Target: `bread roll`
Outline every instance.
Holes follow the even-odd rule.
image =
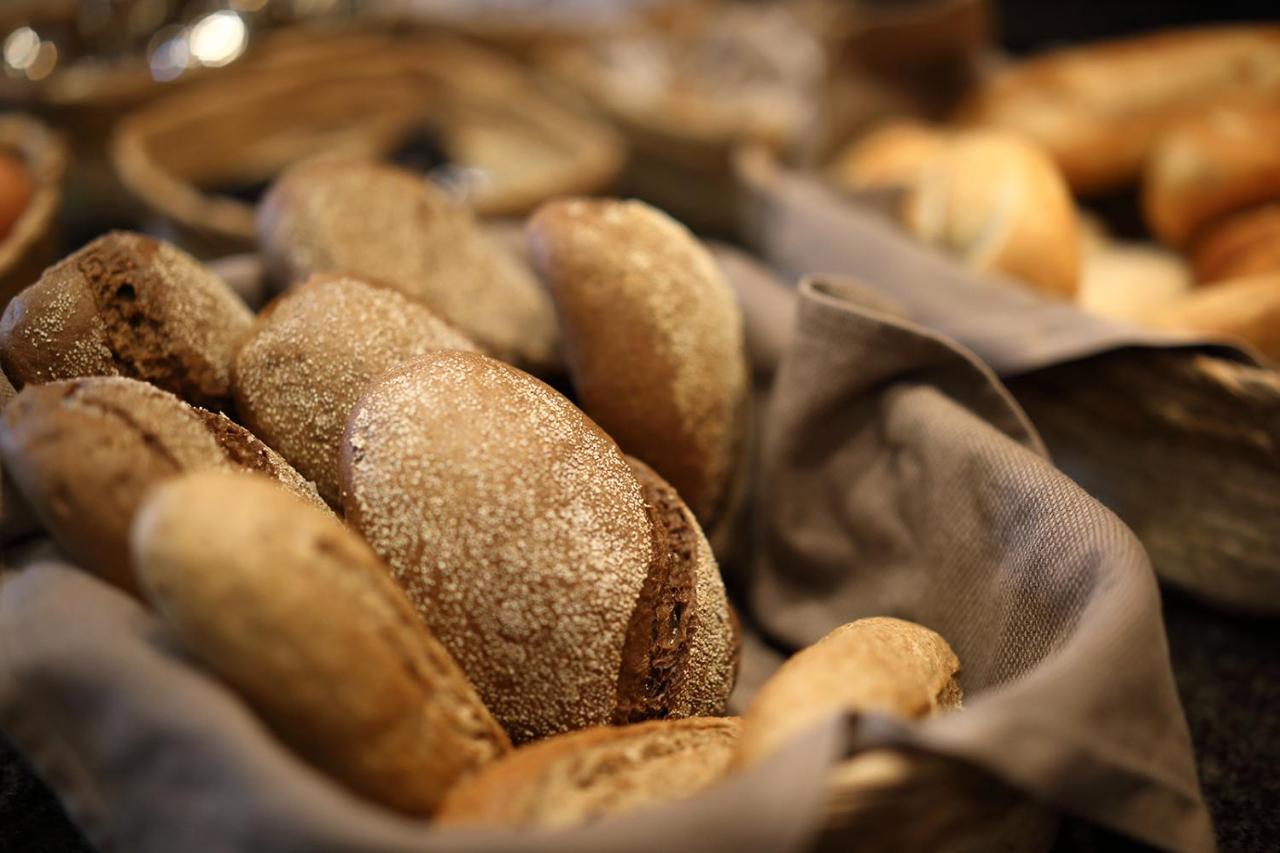
[[[475,352],[440,351],[421,358],[374,384],[353,411],[342,450],[343,495],[347,518],[392,568],[427,624],[458,661],[515,742],[593,725],[722,711],[733,683],[736,643],[710,551],[691,515],[657,483],[643,488],[613,441],[559,393],[526,374]]]
[[[256,471],[270,477],[313,504],[324,506],[313,486],[302,478],[279,456],[225,416],[188,406],[176,397],[148,384],[125,378],[93,377],[28,386],[5,408],[0,419],[0,459],[47,530],[76,563],[126,590],[137,590],[127,553],[127,527],[148,488],[180,472],[210,468]]]
[[[0,364],[16,386],[87,376],[122,376],[149,381],[193,404],[213,409],[225,408],[230,400],[230,366],[233,353],[251,324],[252,314],[225,284],[193,258],[173,246],[140,234],[113,232],[95,240],[51,268],[11,301],[0,320]]]
[[[962,121],[1011,129],[1032,137],[1054,157],[1075,192],[1090,193],[1118,188],[1135,180],[1153,144],[1171,125],[1226,100],[1245,102],[1272,99],[1280,92],[1280,26],[1224,26],[1165,32],[1055,51],[1014,66],[990,79],[960,112]]]
[[[6,545],[36,533],[39,529],[39,524],[30,511],[16,486],[8,475],[2,460],[0,458],[0,545]],[[0,413],[14,397],[16,393],[8,379],[0,371]]]
[[[551,828],[577,825],[641,807],[687,798],[716,783],[726,773],[740,728],[737,718],[697,718],[653,721],[619,728],[594,728],[555,737],[519,749],[452,790],[440,808],[436,821],[442,825],[479,824]]]
[[[1202,284],[1251,277],[1259,274],[1280,271],[1280,202],[1243,210],[1223,217],[1203,229],[1191,246],[1190,254],[1197,280]]]
[[[1004,274],[1051,296],[1072,297],[1078,287],[1082,262],[1080,228],[1075,206],[1063,178],[1049,157],[1034,144],[1014,134],[990,129],[957,134],[931,161],[904,201],[903,216],[906,226],[919,239],[955,254],[977,270]]]
[[[1155,311],[1147,318],[1149,323],[1159,328],[1238,338],[1254,347],[1263,356],[1273,361],[1280,361],[1280,273],[1274,272],[1217,283],[1211,287],[1196,289],[1184,297]]]
[[[1081,306],[1102,316],[1121,321],[1138,321],[1160,307],[1176,300],[1190,289],[1193,283],[1190,267],[1179,255],[1158,246],[1138,243],[1110,242],[1086,250],[1083,277],[1077,299]]]
[[[409,814],[430,815],[452,784],[509,750],[510,743],[453,660],[417,619],[409,602],[373,551],[337,519],[264,478],[222,471],[203,471],[172,479],[154,490],[142,505],[132,526],[131,545],[139,579],[147,596],[184,645],[243,696],[287,743],[309,761],[365,796]]]
[[[557,361],[557,331],[551,303],[528,270],[479,230],[470,212],[454,203],[419,175],[387,164],[319,158],[294,165],[277,178],[259,207],[257,221],[260,244],[277,278],[284,284],[300,282],[317,273],[343,273],[383,283],[430,308],[496,357],[532,368],[552,367]]]
[[[314,480],[322,496],[335,505],[340,504],[338,466],[341,442],[351,408],[371,381],[418,356],[439,348],[473,350],[476,346],[425,307],[392,290],[346,276],[320,275],[280,296],[261,313],[232,365],[236,405],[248,426],[291,462],[303,475]]]
[[[1220,107],[1180,122],[1158,139],[1147,162],[1143,180],[1143,207],[1147,223],[1155,235],[1172,247],[1184,247],[1204,228],[1221,216],[1280,196],[1280,148],[1270,142],[1280,136],[1280,110]]]
[[[742,765],[754,764],[779,748],[808,727],[837,712],[876,712],[916,719],[960,707],[961,689],[955,678],[960,666],[956,656],[942,636],[915,623],[893,618],[864,618],[837,628],[816,643],[794,655],[762,686],[744,716],[736,763]]]
[[[887,123],[849,144],[834,160],[831,168],[832,176],[840,186],[853,190],[862,190],[914,186],[922,176],[928,164],[945,146],[945,133],[939,129],[917,122],[904,120]]]
[[[535,213],[528,226],[532,255],[553,296],[563,332],[566,359],[583,408],[630,454],[642,459],[673,484],[703,525],[712,525],[724,508],[729,483],[742,453],[747,413],[748,375],[740,312],[733,292],[710,255],[686,229],[656,209],[637,201],[571,199],[549,202]]]

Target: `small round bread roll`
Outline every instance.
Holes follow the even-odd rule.
[[[174,478],[152,491],[138,512],[131,531],[131,545],[142,589],[182,643],[245,698],[281,737],[312,763],[368,798],[412,815],[430,815],[452,784],[508,751],[510,743],[453,660],[417,619],[407,599],[376,555],[338,519],[261,477],[222,471],[205,471]]]
[[[712,525],[724,510],[730,483],[742,455],[747,422],[748,376],[740,310],[733,292],[711,255],[684,227],[656,209],[637,201],[569,199],[547,203],[529,220],[529,241],[537,268],[550,287],[561,324],[566,357],[575,388],[585,409],[628,453],[645,461],[675,487],[704,526]]]
[[[557,363],[557,332],[553,308],[531,272],[479,228],[469,211],[453,203],[418,173],[375,162],[316,158],[288,168],[277,179],[259,207],[257,221],[260,244],[276,277],[285,284],[303,281],[315,273],[344,273],[383,283],[430,308],[496,357],[530,368],[544,368]]]
[[[832,176],[840,186],[853,190],[863,190],[914,186],[923,175],[928,164],[945,146],[945,132],[916,121],[894,121],[879,127],[853,141],[833,161],[831,170]]]
[[[695,718],[652,721],[619,728],[593,728],[552,738],[520,748],[450,791],[436,816],[439,825],[490,825],[555,828],[579,825],[630,810],[691,797],[719,781],[727,772],[741,726],[738,718]]]
[[[1050,157],[1034,144],[1013,133],[994,130],[978,130],[959,133],[931,161],[905,201],[902,218],[915,237],[953,253],[975,269],[1003,274],[1049,295],[1071,298],[1078,288],[1082,263],[1080,231],[1077,212],[1065,180]]]
[[[253,314],[223,282],[192,257],[170,245],[140,234],[113,232],[95,240],[51,268],[10,302],[0,320],[0,364],[17,387],[85,376],[122,376],[149,381],[195,405],[223,410],[230,401],[230,362],[250,324]]]
[[[691,515],[661,482],[640,484],[615,443],[564,397],[530,375],[477,353],[439,350],[375,382],[353,411],[343,447],[342,468],[345,516],[395,572],[425,622],[459,662],[513,740],[519,742],[593,725],[722,712],[735,678],[737,640],[711,552]]]
[[[392,290],[346,276],[319,275],[302,285],[289,290],[263,309],[232,365],[236,405],[246,424],[317,485],[321,495],[334,505],[340,503],[338,461],[343,433],[352,407],[371,381],[418,356],[437,349],[475,350],[475,345],[425,307]]]
[[[960,668],[955,653],[940,635],[915,623],[890,617],[865,618],[839,627],[813,645],[793,655],[760,689],[744,716],[736,764],[746,766],[761,760],[807,728],[835,712],[877,712],[917,719],[961,706],[961,689],[955,678]]]
[[[126,378],[90,377],[29,386],[21,391],[0,415],[0,458],[31,507],[57,542],[78,564],[126,590],[137,590],[127,553],[127,528],[146,491],[161,480],[182,472],[206,468],[249,470],[268,475],[310,503],[325,507],[314,488],[273,451],[223,415],[198,409],[151,385]]]
[[[1280,363],[1280,271],[1253,276],[1216,283],[1209,287],[1195,289],[1184,297],[1154,311],[1146,318],[1148,323],[1158,328],[1238,338],[1253,346],[1262,356]]]
[[[1138,321],[1154,310],[1177,299],[1188,291],[1193,284],[1190,268],[1180,256],[1155,244],[1128,243],[1116,241],[1087,248],[1083,277],[1077,299],[1081,306],[1102,316],[1123,321]]]
[[[1198,282],[1205,284],[1250,277],[1265,273],[1280,271],[1280,202],[1251,208],[1222,217],[1203,229],[1189,249]]]
[[[1223,215],[1280,197],[1280,148],[1272,142],[1280,133],[1280,110],[1223,106],[1195,115],[1167,131],[1153,148],[1144,170],[1142,203],[1146,220],[1153,233],[1171,247],[1183,248],[1205,227]]]

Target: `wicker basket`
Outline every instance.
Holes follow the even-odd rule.
[[[21,114],[0,115],[0,146],[16,151],[31,174],[35,188],[30,202],[5,239],[0,242],[0,309],[13,295],[36,279],[44,268],[55,259],[58,247],[56,221],[62,194],[62,185],[69,159],[67,147],[61,138],[39,121]]]

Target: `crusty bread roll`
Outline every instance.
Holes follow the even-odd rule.
[[[712,525],[724,508],[729,484],[741,457],[747,416],[748,376],[740,310],[733,293],[711,255],[683,226],[650,206],[634,201],[567,199],[544,204],[529,221],[529,239],[536,266],[549,285],[563,331],[565,357],[583,408],[629,453],[645,461],[675,486],[703,525]]]
[[[1097,243],[1086,249],[1083,275],[1077,301],[1081,306],[1102,316],[1121,321],[1138,321],[1160,307],[1178,299],[1192,287],[1193,281],[1190,267],[1180,256],[1157,245],[1113,241],[1105,243]]]
[[[315,273],[344,273],[383,283],[426,305],[496,357],[538,370],[555,365],[557,358],[557,331],[552,306],[530,271],[478,229],[470,211],[452,202],[418,174],[389,165],[372,162],[318,158],[297,164],[279,175],[260,205],[257,220],[260,243],[274,274],[282,284],[300,283]]]
[[[1075,192],[1086,193],[1115,189],[1135,180],[1152,145],[1170,125],[1225,100],[1248,101],[1272,99],[1280,92],[1280,26],[1229,26],[1165,32],[1056,51],[1013,66],[984,84],[959,114],[969,123],[1000,126],[1029,135],[1052,154]]]
[[[734,682],[736,644],[714,563],[697,524],[675,495],[652,481],[643,488],[614,442],[560,394],[527,374],[477,353],[439,350],[375,382],[353,411],[342,451],[343,496],[347,519],[390,565],[427,624],[459,662],[513,740],[518,742],[592,725],[721,712]]]
[[[324,507],[313,486],[294,471],[282,458],[225,416],[198,409],[151,385],[126,378],[90,377],[28,386],[5,408],[0,420],[0,459],[47,530],[78,564],[126,590],[137,590],[127,555],[127,528],[146,491],[158,482],[179,473],[206,468],[252,470],[271,477],[311,503]]]
[[[332,514],[316,508],[263,477],[220,471],[205,471],[174,478],[156,488],[139,509],[131,531],[131,549],[145,594],[185,646],[248,700],[281,737],[312,762],[363,795],[410,814],[430,815],[452,784],[509,750],[510,743],[451,657],[420,623],[407,599],[376,555]]]
[[[904,201],[903,220],[915,237],[954,253],[976,269],[1000,273],[1023,282],[1050,296],[1071,297],[1078,288],[1081,266],[1081,240],[1077,212],[1067,186],[1051,159],[1036,145],[1017,135],[999,130],[977,130],[956,134],[931,161]]]
[[[1189,249],[1197,280],[1203,284],[1232,280],[1280,270],[1280,202],[1246,209],[1223,217],[1202,229]]]
[[[475,350],[475,344],[424,307],[395,291],[348,276],[320,275],[280,296],[262,311],[233,363],[233,384],[238,410],[251,430],[273,446],[305,476],[314,480],[322,496],[335,505],[340,503],[338,465],[341,442],[351,408],[371,381],[418,356],[437,349]]]
[[[1251,345],[1261,354],[1272,361],[1280,361],[1280,273],[1274,272],[1217,283],[1210,287],[1196,289],[1184,297],[1153,312],[1147,319],[1150,324],[1162,328],[1239,338]]]
[[[1280,135],[1280,110],[1224,106],[1196,115],[1173,126],[1156,141],[1144,169],[1142,202],[1146,220],[1153,233],[1168,245],[1178,248],[1187,246],[1202,228],[1224,215],[1280,196],[1280,147],[1270,143]]]
[[[593,728],[552,738],[520,748],[450,791],[436,818],[440,825],[478,824],[554,828],[581,824],[633,809],[688,798],[717,782],[728,769],[740,727],[738,718],[695,718],[679,720],[659,720],[617,728]]]
[[[885,124],[851,142],[832,160],[831,175],[838,185],[851,190],[862,190],[914,186],[922,176],[928,164],[944,147],[946,135],[942,130],[916,121],[900,120]]]
[[[40,279],[13,299],[0,319],[0,364],[16,386],[84,376],[123,376],[149,381],[195,405],[221,410],[230,402],[230,360],[252,320],[251,312],[221,280],[190,256],[172,246],[141,234],[114,232],[97,239],[44,272]]]
[[[878,712],[910,718],[919,718],[960,707],[961,689],[955,678],[960,668],[956,656],[942,636],[915,623],[893,618],[865,618],[839,627],[814,644],[791,657],[761,688],[745,713],[735,764],[746,766],[763,759],[811,725],[836,712]]]

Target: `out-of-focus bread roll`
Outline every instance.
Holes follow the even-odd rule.
[[[1280,273],[1269,273],[1220,283],[1211,287],[1196,289],[1184,297],[1152,313],[1147,319],[1153,325],[1164,328],[1239,338],[1251,345],[1261,354],[1272,361],[1280,361]]]
[[[945,134],[942,130],[915,121],[895,121],[881,126],[851,143],[836,156],[831,167],[832,178],[842,187],[852,190],[861,190],[913,186],[918,182],[928,164],[945,146]]]
[[[1280,270],[1280,203],[1271,203],[1245,210],[1223,217],[1202,231],[1190,248],[1190,255],[1197,279],[1202,284],[1231,280]]]
[[[1112,242],[1092,245],[1086,250],[1083,276],[1077,298],[1082,307],[1108,318],[1125,321],[1138,321],[1154,310],[1176,300],[1190,289],[1193,283],[1191,272],[1186,262],[1177,254],[1155,245],[1137,243]]]

